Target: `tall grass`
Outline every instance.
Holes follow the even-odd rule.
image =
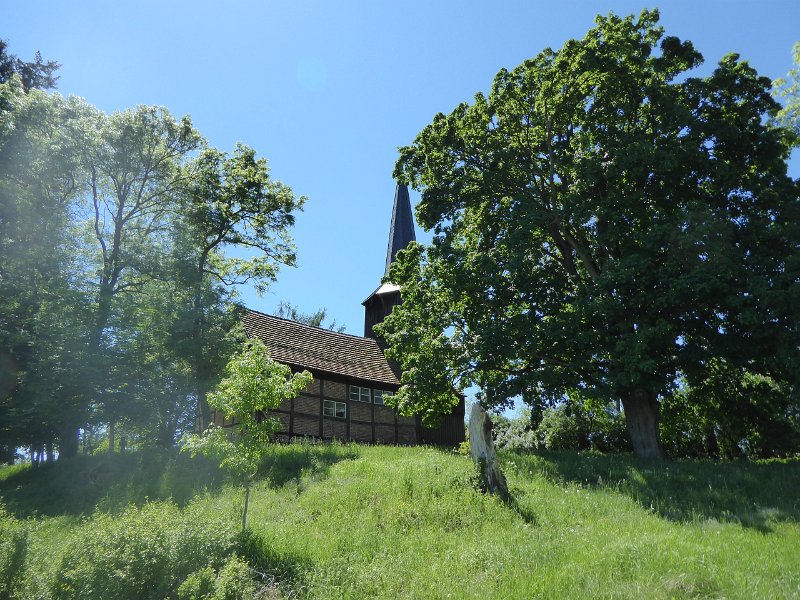
[[[128,598],[152,588],[160,598],[177,596],[178,591],[223,589],[222,573],[244,574],[241,558],[247,561],[253,581],[276,580],[283,595],[318,598],[546,598],[571,597],[624,598],[787,598],[800,597],[800,464],[715,463],[692,461],[656,464],[625,456],[565,453],[505,453],[502,457],[514,500],[508,504],[480,493],[472,486],[473,466],[467,457],[436,449],[295,444],[275,447],[251,495],[249,532],[206,547],[198,542],[184,551],[191,556],[150,569],[154,557],[180,554],[181,538],[207,539],[187,524],[200,523],[215,531],[235,531],[243,494],[203,466],[165,454],[158,460],[119,456],[126,469],[110,466],[103,490],[94,490],[92,482],[74,482],[56,491],[69,478],[58,470],[101,468],[101,461],[56,465],[51,470],[0,471],[0,495],[28,535],[22,591],[30,597],[58,597],[58,583],[67,580],[86,597],[99,597],[100,583],[78,588],[98,573],[123,572],[135,587],[125,589]],[[65,500],[59,507],[49,505],[40,495],[50,493]],[[92,489],[83,504],[78,498],[80,485]],[[158,585],[146,577],[154,571],[161,573]],[[144,541],[112,543],[129,535]]]

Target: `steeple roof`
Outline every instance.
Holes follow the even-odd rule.
[[[397,252],[407,247],[410,242],[416,240],[412,212],[407,185],[397,183],[390,229],[385,271],[385,275],[388,275],[389,268],[393,261]]]

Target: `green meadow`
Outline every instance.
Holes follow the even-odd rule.
[[[145,450],[118,456],[79,457],[40,467],[14,466],[0,469],[0,494],[4,506],[0,528],[0,597],[19,598],[653,598],[800,598],[800,461],[760,463],[687,461],[652,463],[628,456],[566,453],[504,453],[503,464],[514,497],[506,503],[476,490],[473,464],[468,456],[436,449],[327,444],[275,445],[251,494],[248,532],[240,532],[243,493],[209,462],[166,451]]]

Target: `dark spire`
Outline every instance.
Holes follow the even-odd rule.
[[[389,268],[394,259],[397,252],[406,248],[411,241],[415,241],[415,232],[408,190],[407,186],[403,184],[397,184],[392,215],[387,253],[385,275],[388,274]]]

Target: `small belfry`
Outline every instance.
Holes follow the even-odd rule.
[[[415,241],[416,237],[408,189],[406,185],[398,183],[396,187],[388,243],[384,278],[388,275],[390,267],[399,251],[405,249],[411,241]],[[400,287],[388,282],[378,287],[363,303],[365,310],[364,336],[373,338],[382,343],[373,331],[373,327],[382,322],[395,306],[401,303]]]

